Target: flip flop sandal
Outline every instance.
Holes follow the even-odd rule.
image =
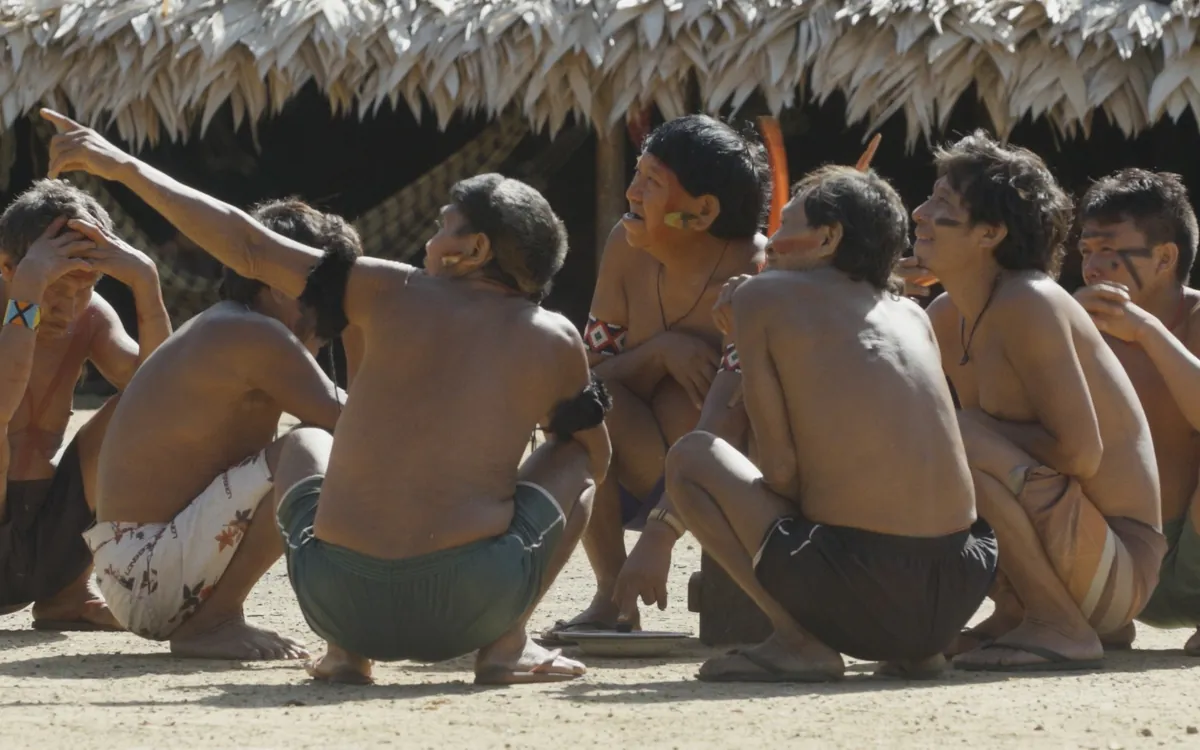
[[[1102,669],[1104,665],[1104,658],[1080,660],[1072,659],[1048,648],[1014,643],[1002,643],[997,641],[979,648],[980,651],[1003,649],[1028,653],[1041,658],[1046,661],[1023,664],[991,664],[953,663],[957,670],[986,672],[1035,672],[1087,670]]]
[[[995,642],[997,637],[980,631],[976,628],[968,628],[959,633],[958,638],[965,637],[970,638],[976,641],[976,645],[972,648],[947,656],[948,659],[953,658],[963,653],[985,647]]]
[[[699,680],[709,682],[749,682],[794,683],[830,682],[840,679],[840,675],[833,675],[826,671],[817,669],[805,670],[786,670],[754,653],[739,649],[733,649],[725,655],[739,657],[757,669],[741,669],[705,674],[703,666],[697,676]]]
[[[630,632],[628,625],[623,623],[614,626],[608,623],[597,621],[584,621],[569,623],[564,620],[558,620],[553,626],[532,639],[538,644],[545,647],[578,645],[576,641],[564,636],[572,632]]]
[[[544,660],[539,664],[525,671],[516,671],[502,665],[491,665],[476,674],[475,684],[482,685],[517,685],[522,684],[558,682],[572,680],[582,676],[573,672],[549,672],[562,652],[560,648],[549,652]]]

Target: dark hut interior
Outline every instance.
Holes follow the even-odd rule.
[[[488,121],[482,116],[458,116],[441,132],[431,116],[420,123],[407,107],[385,106],[361,119],[333,115],[325,98],[311,82],[279,115],[259,122],[256,140],[246,124],[235,131],[228,103],[199,138],[197,125],[188,143],[161,143],[138,156],[186,182],[245,208],[261,200],[292,195],[352,219],[439,163],[480,132]],[[1178,172],[1193,189],[1200,185],[1200,160],[1196,159],[1197,124],[1189,110],[1178,122],[1162,121],[1130,141],[1100,112],[1094,113],[1090,135],[1062,139],[1047,121],[1022,120],[1009,140],[1043,155],[1065,188],[1079,195],[1091,180],[1122,167],[1135,166]],[[579,326],[586,318],[596,268],[596,138],[577,124],[570,124],[552,140],[547,133],[528,135],[500,169],[511,175],[556,144],[555,169],[542,176],[544,192],[569,228],[572,252],[545,306],[562,312]],[[786,111],[779,119],[785,136],[791,179],[826,162],[853,163],[869,136],[864,125],[845,125],[845,101],[835,95],[822,104],[811,103]],[[905,117],[898,113],[882,126],[883,140],[872,166],[891,180],[911,208],[925,197],[933,178],[930,146],[921,140],[910,154],[905,150]],[[20,147],[4,204],[45,170],[45,148],[35,144],[29,121],[17,123]],[[119,185],[112,192],[156,244],[175,239],[174,229]],[[988,116],[971,90],[957,102],[943,139],[988,125]],[[115,305],[132,331],[136,325],[131,296],[117,282],[102,280],[99,290]],[[179,251],[170,257],[197,272],[215,276],[216,265],[200,252]],[[1061,282],[1071,290],[1080,283],[1077,254],[1069,254]],[[735,117],[747,119],[766,111],[765,103],[751,99]],[[626,175],[631,174],[636,149],[626,145]],[[108,135],[120,144],[114,129]]]

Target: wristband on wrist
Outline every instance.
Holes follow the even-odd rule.
[[[36,330],[39,326],[41,321],[41,310],[38,304],[10,299],[7,304],[3,325],[14,325],[32,330]]]
[[[720,369],[738,373],[741,373],[740,358],[737,351],[735,343],[730,343],[725,347],[723,356],[721,360]]]
[[[656,508],[648,514],[648,521],[659,521],[669,526],[675,533],[677,538],[681,538],[686,531],[686,527],[682,523],[677,517],[665,508]]]

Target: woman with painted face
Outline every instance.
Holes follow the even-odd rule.
[[[592,604],[570,621],[560,621],[542,636],[549,641],[570,642],[571,631],[614,630],[620,622],[635,630],[640,626],[636,598],[664,609],[671,550],[684,529],[663,493],[663,464],[668,447],[678,438],[698,427],[740,442],[746,431],[744,411],[727,407],[739,381],[735,363],[722,356],[730,345],[715,324],[712,310],[723,285],[732,277],[757,272],[765,258],[766,237],[761,233],[770,201],[770,172],[762,143],[709,116],[691,115],[664,123],[647,137],[626,195],[630,209],[613,229],[604,251],[585,336],[592,366],[611,392],[613,408],[606,418],[613,445],[613,459],[608,478],[598,486],[592,515],[583,542],[598,583]],[[642,536],[627,560],[623,533],[626,528],[642,529]]]

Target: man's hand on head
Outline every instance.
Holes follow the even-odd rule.
[[[1075,292],[1075,298],[1088,313],[1100,331],[1126,342],[1136,342],[1153,324],[1153,316],[1132,302],[1128,290],[1125,286],[1110,282],[1103,282],[1083,287]]]
[[[39,302],[46,288],[65,275],[76,272],[93,270],[90,258],[96,248],[94,242],[77,231],[63,231],[67,223],[65,217],[59,217],[52,222],[29,248],[17,267],[10,290],[13,297],[20,297],[27,302]]]
[[[69,229],[82,235],[94,244],[94,248],[88,254],[88,258],[94,270],[112,277],[135,290],[141,285],[151,284],[157,288],[158,282],[157,266],[149,256],[129,245],[112,233],[90,221],[74,219],[66,223]]]
[[[48,177],[53,179],[71,171],[83,171],[105,179],[115,180],[121,168],[135,159],[114,146],[94,130],[50,109],[43,108],[39,111],[43,118],[53,124],[58,133],[50,140]]]

